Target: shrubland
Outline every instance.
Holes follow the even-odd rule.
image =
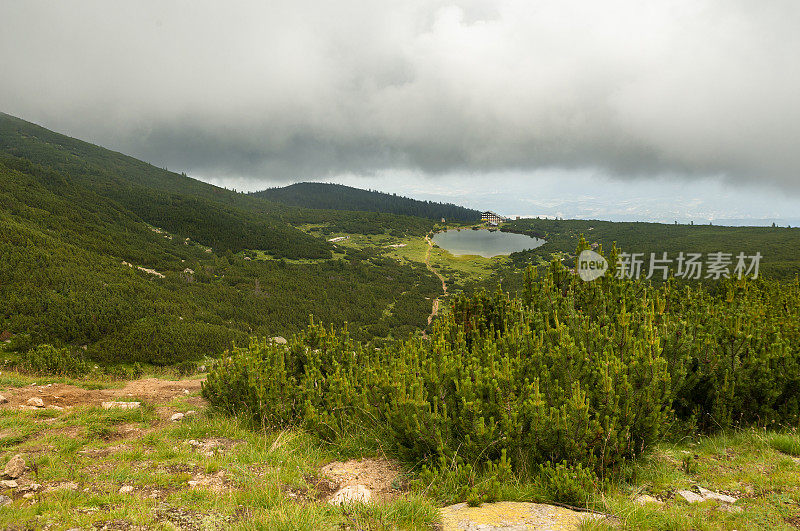
[[[460,296],[451,302],[450,310],[438,319],[428,339],[415,338],[382,343],[380,347],[352,338],[346,329],[327,328],[314,323],[284,346],[258,339],[234,349],[215,366],[204,385],[203,394],[218,410],[248,418],[256,425],[274,428],[300,427],[333,444],[344,444],[354,437],[385,450],[421,470],[420,477],[440,499],[494,499],[499,483],[534,482],[564,501],[576,501],[588,487],[626,476],[629,462],[645,454],[658,442],[683,433],[710,432],[745,426],[789,427],[798,425],[800,389],[800,286],[797,281],[726,279],[713,286],[681,284],[673,280],[658,284],[607,277],[585,283],[555,259],[546,269],[527,269],[523,287],[515,297],[501,290]]]

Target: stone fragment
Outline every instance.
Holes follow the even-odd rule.
[[[134,488],[134,487],[129,485],[125,485],[120,488],[118,492],[120,493],[118,494],[129,494],[133,492]]]
[[[44,407],[44,403],[42,399],[38,397],[30,397],[26,402],[27,405],[38,408]]]
[[[174,413],[170,418],[171,421],[181,421],[184,417],[185,415],[182,413]]]
[[[676,493],[689,503],[696,503],[706,501],[702,496],[691,491],[685,490],[680,490]]]
[[[0,495],[0,506],[4,506],[10,504],[12,501],[13,500],[9,497],[4,495]]]
[[[6,465],[4,471],[3,476],[12,479],[16,479],[22,476],[25,470],[26,466],[25,462],[21,455],[17,454],[10,459]]]
[[[14,489],[18,488],[18,484],[16,480],[0,480],[0,488],[3,488]]]
[[[0,404],[3,404],[8,403],[8,399],[4,396],[0,394]]]
[[[719,493],[706,489],[702,487],[698,487],[698,491],[703,498],[707,500],[711,499],[719,501],[725,503],[735,503],[737,500],[737,498],[727,495]]]

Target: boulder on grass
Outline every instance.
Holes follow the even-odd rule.
[[[17,454],[11,458],[6,465],[3,473],[4,477],[11,479],[16,479],[22,476],[26,468],[26,464],[24,460],[21,455]]]

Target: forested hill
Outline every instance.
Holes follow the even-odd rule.
[[[427,219],[363,212],[339,212],[296,208],[215,187],[88,143],[61,135],[7,115],[0,114],[0,335],[13,341],[3,348],[20,353],[46,343],[101,362],[167,364],[221,354],[234,340],[245,345],[249,336],[290,335],[308,325],[309,316],[337,327],[347,325],[354,335],[366,338],[406,335],[425,326],[431,300],[440,290],[440,281],[421,264],[401,263],[370,249],[338,248],[335,258],[325,237],[309,235],[290,224],[316,224],[327,230],[403,235],[427,233],[435,224]]]
[[[287,208],[283,205],[272,203],[211,185],[178,173],[171,172],[114,151],[54,132],[12,116],[0,112],[0,157],[4,166],[30,176],[42,189],[59,197],[70,196],[79,204],[89,204],[103,198],[133,217],[170,232],[219,250],[236,252],[246,249],[260,249],[279,257],[298,258],[330,258],[330,247],[324,240],[312,237],[290,226],[285,220]],[[35,208],[40,202],[40,190],[36,189],[16,199]]]
[[[250,194],[254,196],[294,206],[319,209],[379,212],[421,217],[436,220],[444,217],[447,221],[466,222],[474,222],[480,219],[480,212],[453,204],[418,200],[377,191],[361,189],[337,184],[304,182],[278,188],[273,188]]]

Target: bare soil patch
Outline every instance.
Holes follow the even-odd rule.
[[[166,404],[176,398],[193,394],[200,391],[202,383],[201,379],[190,379],[173,381],[153,378],[147,378],[128,382],[123,388],[113,389],[89,390],[67,384],[58,383],[43,385],[31,385],[23,387],[2,389],[9,402],[0,406],[0,408],[18,408],[24,405],[31,398],[37,397],[42,399],[46,408],[54,406],[62,408],[68,408],[80,406],[99,406],[105,401],[130,401],[134,399],[143,400],[156,404]],[[187,402],[191,405],[203,406],[206,402],[199,396],[187,396]]]
[[[359,485],[365,485],[371,492],[374,501],[390,501],[398,497],[402,492],[405,486],[403,480],[403,470],[399,463],[381,458],[365,458],[363,459],[344,461],[333,461],[320,469],[321,480],[317,484],[317,489],[323,499],[327,500],[338,490],[345,487]]]

